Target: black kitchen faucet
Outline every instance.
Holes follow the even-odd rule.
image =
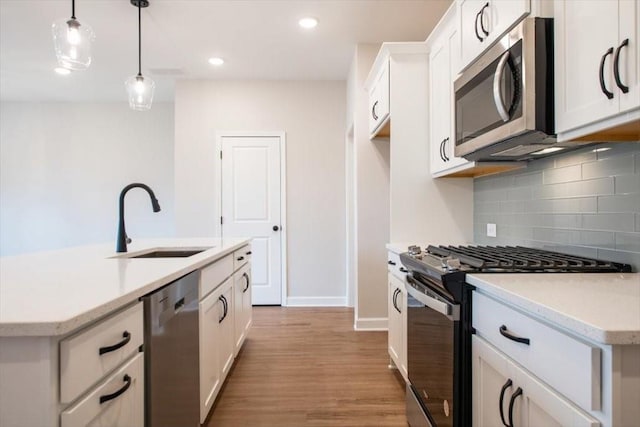
[[[141,183],[133,183],[124,187],[121,192],[119,198],[119,221],[117,239],[117,245],[116,252],[127,252],[127,243],[131,243],[131,239],[126,235],[124,216],[124,201],[126,193],[131,189],[136,187],[144,189],[149,194],[152,204],[153,212],[159,212],[161,209],[158,200],[157,200],[153,191],[149,186]]]

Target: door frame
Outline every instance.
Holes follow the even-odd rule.
[[[216,204],[215,209],[216,221],[215,230],[218,237],[222,237],[222,226],[218,220],[222,215],[222,163],[220,154],[222,150],[222,139],[226,137],[278,137],[280,140],[280,192],[281,200],[280,205],[281,259],[281,306],[286,306],[288,285],[287,274],[287,239],[286,202],[286,132],[282,131],[217,131],[215,134],[215,152],[214,161],[215,179],[216,183],[214,187]]]

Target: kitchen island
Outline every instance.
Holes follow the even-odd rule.
[[[139,298],[191,272],[201,269],[207,272],[199,293],[202,298],[223,280],[231,286],[231,274],[240,266],[230,255],[248,247],[249,239],[164,239],[140,240],[131,245],[128,253],[115,254],[112,245],[98,245],[0,258],[0,425],[15,426],[62,426],[87,425],[93,415],[110,405],[115,408],[107,417],[131,417],[103,419],[110,425],[140,425],[143,404],[144,377],[142,324],[143,314]],[[189,257],[161,258],[132,258],[158,249],[203,250]],[[104,336],[112,345],[98,342]],[[99,345],[94,349],[86,350],[89,345]],[[248,280],[240,282],[248,289]],[[114,331],[119,334],[114,341]]]

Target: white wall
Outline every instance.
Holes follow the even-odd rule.
[[[385,244],[389,242],[389,176],[390,148],[388,139],[369,139],[368,118],[369,111],[368,96],[364,84],[380,46],[371,44],[358,44],[354,58],[349,85],[351,93],[348,98],[353,110],[354,132],[354,156],[356,208],[355,233],[357,241],[356,274],[356,306],[354,324],[357,329],[384,329],[387,325],[387,269]]]
[[[173,148],[173,104],[155,104],[149,112],[133,112],[124,104],[2,103],[0,107],[0,255],[7,255],[101,242],[115,242],[119,191],[130,182],[142,182],[148,184],[155,192],[163,211],[153,214],[148,196],[143,190],[135,189],[128,193],[126,204],[126,223],[129,237],[164,237],[174,235]]]
[[[177,233],[181,236],[215,236],[216,230],[215,169],[215,131],[286,131],[288,285],[289,304],[318,301],[339,304],[346,304],[345,269],[345,162],[344,148],[345,126],[345,82],[273,81],[208,81],[179,81],[176,86],[175,105],[175,176]]]

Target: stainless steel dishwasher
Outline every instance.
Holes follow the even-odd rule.
[[[145,364],[145,426],[150,427],[199,427],[199,358],[198,287],[200,272],[195,271],[142,298],[144,306]]]

